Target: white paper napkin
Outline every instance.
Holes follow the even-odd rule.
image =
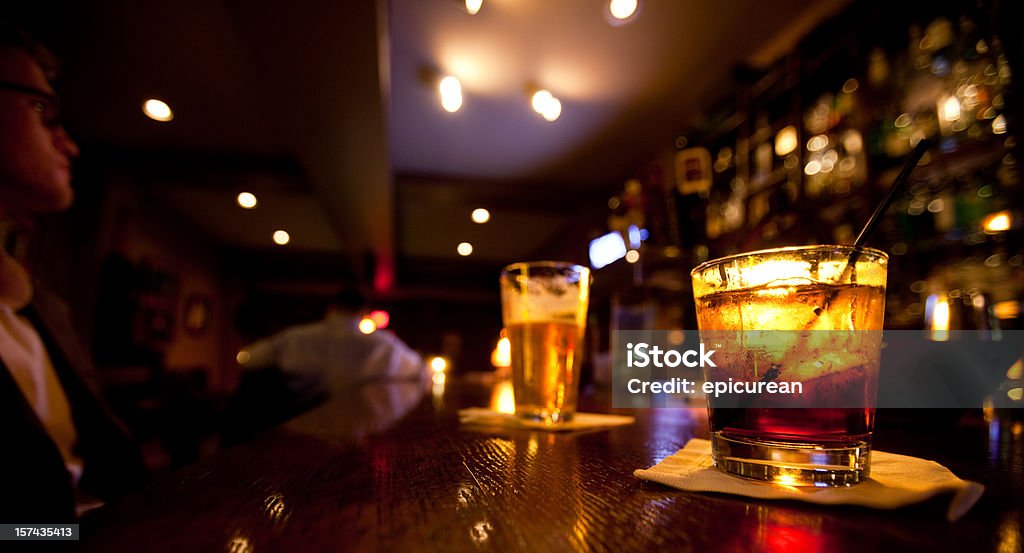
[[[572,421],[556,425],[546,425],[540,422],[522,420],[511,414],[503,413],[484,408],[467,408],[459,410],[460,423],[472,425],[509,427],[559,432],[564,431],[575,431],[631,424],[635,421],[634,417],[614,415],[587,413],[576,413]]]
[[[711,455],[711,442],[703,439],[692,439],[681,450],[648,469],[635,470],[635,476],[686,491],[723,493],[763,499],[787,499],[827,505],[849,504],[881,509],[893,509],[923,501],[943,493],[954,492],[947,514],[949,520],[956,520],[968,511],[982,495],[985,486],[975,482],[963,480],[938,463],[918,458],[876,451],[871,452],[871,477],[866,481],[850,487],[831,488],[799,487],[752,481],[722,473],[713,467]]]

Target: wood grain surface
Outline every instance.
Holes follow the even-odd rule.
[[[486,382],[450,381],[438,395],[413,384],[376,384],[337,399],[278,428],[156,482],[144,491],[90,515],[82,524],[84,550],[105,552],[136,551],[263,553],[269,551],[600,551],[764,551],[768,552],[917,551],[1021,552],[1024,540],[1024,418],[986,421],[980,411],[879,411],[876,448],[940,461],[960,476],[986,484],[986,494],[969,514],[953,524],[944,519],[947,497],[892,512],[853,507],[826,507],[678,491],[632,477],[633,470],[650,466],[682,447],[690,437],[707,437],[706,417],[702,409],[607,410],[604,393],[585,394],[584,409],[635,415],[637,424],[600,431],[560,434],[521,430],[481,431],[459,426],[456,414],[459,407],[489,405],[491,391]]]

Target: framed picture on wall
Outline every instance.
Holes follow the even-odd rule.
[[[676,187],[681,195],[701,194],[704,198],[712,186],[712,165],[709,151],[705,148],[699,147],[680,151],[675,154],[675,173]]]

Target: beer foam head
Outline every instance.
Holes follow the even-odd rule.
[[[589,297],[590,274],[587,268],[576,265],[562,264],[551,262],[540,262],[535,264],[524,263],[511,265],[504,270],[501,277],[503,313],[506,326],[511,324],[531,322],[556,322],[584,324]]]

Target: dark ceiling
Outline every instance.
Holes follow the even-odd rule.
[[[486,0],[479,15],[467,15],[456,0],[304,1],[189,0],[170,2],[114,0],[101,2],[41,2],[15,16],[52,46],[65,62],[60,86],[69,128],[89,152],[115,152],[134,161],[153,197],[192,223],[224,248],[273,256],[282,249],[270,243],[271,230],[285,227],[293,237],[287,254],[374,256],[378,287],[415,287],[420,283],[394,280],[397,264],[492,266],[556,251],[562,240],[583,240],[572,225],[601,219],[601,206],[621,182],[702,115],[702,109],[722,95],[732,69],[740,63],[766,64],[790,47],[807,29],[846,3],[799,0],[713,2],[641,0],[641,11],[629,25],[609,26],[604,0]],[[461,78],[465,100],[460,112],[445,113],[423,75],[431,70]],[[546,87],[562,100],[562,117],[549,123],[528,108],[529,87]],[[176,112],[174,121],[159,124],[144,117],[139,106],[146,97],[164,98]],[[259,208],[245,212],[234,205],[234,195],[245,189],[259,196]],[[492,222],[479,226],[468,221],[471,209],[482,206],[492,210]],[[454,250],[463,239],[474,242],[474,255],[463,259]]]

